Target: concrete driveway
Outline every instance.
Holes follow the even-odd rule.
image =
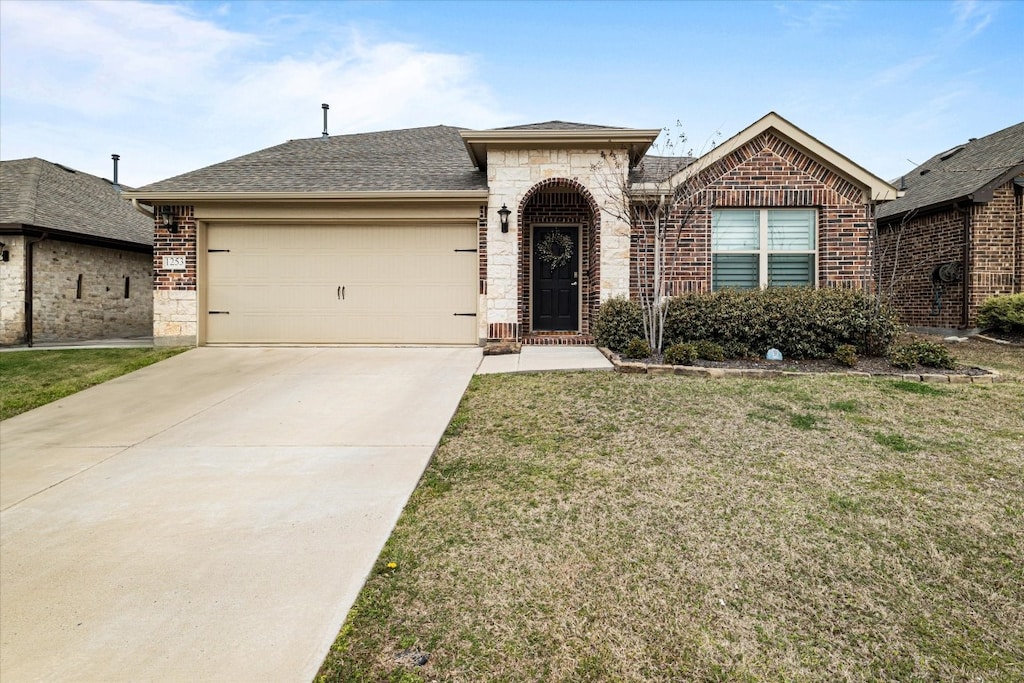
[[[1,423],[0,434],[0,678],[4,681],[311,681],[443,432],[482,356],[478,348],[206,348],[197,349]]]

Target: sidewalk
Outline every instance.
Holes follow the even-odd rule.
[[[528,346],[523,346],[519,354],[513,354],[484,356],[475,374],[485,374],[546,371],[601,370],[612,371],[612,364],[593,346]]]

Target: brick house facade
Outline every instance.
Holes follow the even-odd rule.
[[[363,268],[338,251],[338,274],[316,275],[332,264],[276,273],[277,255],[304,231],[328,228],[330,240],[347,231],[362,235],[356,249],[367,256],[367,271],[393,273],[404,290],[454,291],[467,285],[476,302],[475,312],[454,304],[423,315],[423,326],[409,331],[409,343],[484,343],[498,340],[548,344],[592,343],[591,324],[600,303],[613,296],[636,295],[640,285],[635,265],[649,250],[627,220],[609,208],[621,203],[623,187],[643,193],[683,184],[691,190],[670,213],[676,224],[669,262],[669,294],[713,289],[716,262],[761,260],[750,272],[765,280],[784,268],[803,270],[806,285],[864,287],[870,280],[872,214],[877,202],[895,199],[896,189],[772,112],[699,159],[646,157],[660,131],[555,122],[481,131],[439,127],[295,141],[155,184],[128,194],[176,217],[173,234],[155,220],[154,336],[157,344],[199,344],[272,339],[284,343],[356,343],[367,339],[399,344],[356,304],[363,291],[388,289],[387,277],[356,279],[349,272]],[[396,272],[392,263],[414,263],[393,250],[402,225],[442,226],[445,234],[471,234],[472,245],[430,258],[443,260],[442,270],[462,268],[462,252],[476,252],[468,283],[417,281],[415,273]],[[761,250],[717,255],[713,247],[716,213],[737,209],[769,226]],[[795,218],[803,221],[804,250],[785,254],[768,251],[774,223]],[[275,316],[292,319],[301,308],[319,324],[313,337],[299,338],[295,325],[274,327]],[[264,287],[302,293],[274,308],[243,284]],[[274,251],[244,243],[248,225],[273,235]],[[215,270],[230,261],[239,279],[222,286]],[[234,232],[230,247],[210,249],[211,240]],[[164,262],[167,256],[185,257],[173,270]],[[446,319],[446,336],[428,337]],[[219,333],[226,320],[235,336]],[[403,300],[386,299],[399,310]]]
[[[1024,292],[1024,221],[1022,217],[1022,196],[1024,192],[1024,122],[936,155],[903,178],[905,193],[900,199],[879,208],[876,274],[881,289],[894,303],[904,323],[917,328],[970,330],[976,327],[978,307],[991,296]]]

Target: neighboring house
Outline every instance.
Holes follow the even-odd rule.
[[[903,197],[879,207],[878,216],[879,239],[876,262],[881,290],[891,298],[905,323],[914,327],[946,329],[976,327],[978,306],[990,296],[1024,292],[1024,222],[1022,218],[1022,194],[1024,190],[1024,122],[992,134],[963,143],[930,159],[902,178]]]
[[[766,284],[869,286],[873,204],[896,197],[896,189],[772,112],[698,160],[645,157],[660,131],[553,122],[490,130],[469,130],[442,126],[292,141],[125,193],[156,208],[154,331],[157,344],[268,343],[388,343],[474,344],[507,339],[533,343],[592,343],[591,323],[601,300],[638,291],[634,260],[647,251],[628,223],[603,210],[619,201],[623,185],[607,162],[608,155],[627,160],[633,188],[655,191],[666,181],[700,185],[685,201],[699,206],[670,248],[669,293]]]
[[[134,209],[110,181],[37,158],[0,161],[0,345],[145,336],[152,334],[153,221]]]

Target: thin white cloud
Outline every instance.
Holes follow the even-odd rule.
[[[934,55],[922,55],[910,58],[900,63],[888,67],[879,72],[874,78],[874,84],[878,86],[891,86],[906,82],[912,79],[925,67],[935,61]]]
[[[845,3],[831,2],[788,2],[774,5],[776,10],[781,16],[784,25],[791,30],[803,33],[820,33],[841,25],[848,15],[849,8]]]
[[[323,27],[321,44],[279,45],[280,34],[256,35],[231,30],[216,23],[228,6],[215,7],[210,20],[196,15],[189,6],[135,2],[20,2],[3,0],[0,27],[0,91],[3,159],[39,156],[109,178],[110,152],[122,154],[123,182],[140,185],[298,137],[317,137],[322,125],[321,101],[330,103],[330,132],[337,133],[443,123],[481,127],[504,124],[509,118],[480,79],[470,56],[425,50],[409,43],[371,41],[349,26]]]
[[[984,30],[993,21],[998,10],[997,4],[992,2],[982,2],[978,0],[958,0],[951,6],[954,19],[953,35],[965,39],[973,38]]]

